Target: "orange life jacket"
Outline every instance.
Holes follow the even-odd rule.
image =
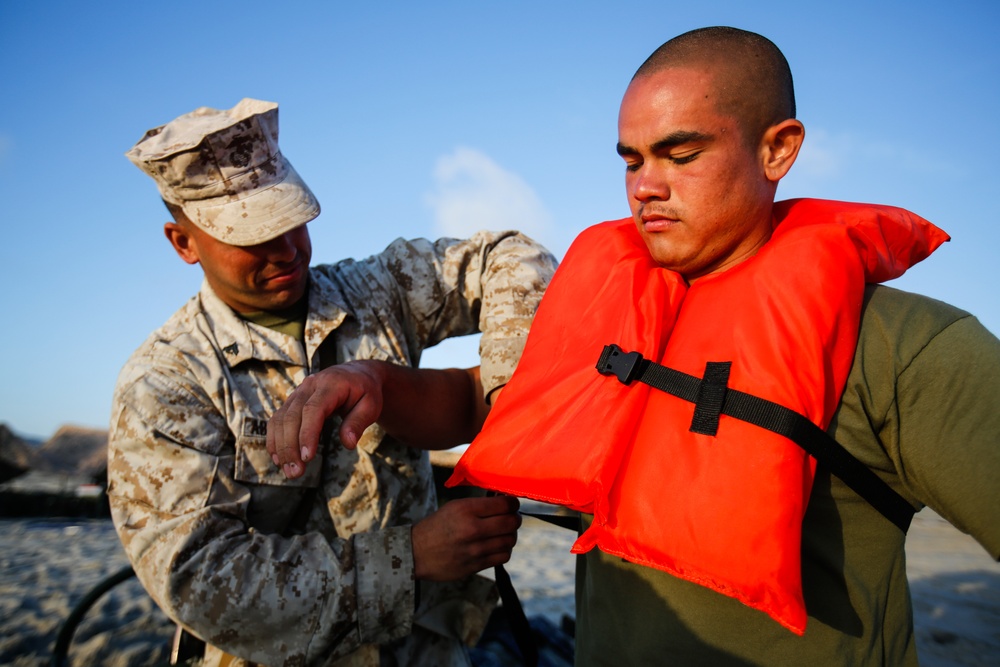
[[[795,633],[804,633],[806,615],[801,591],[800,556],[801,526],[816,464],[799,446],[777,434],[722,414],[716,436],[691,432],[693,404],[641,384],[626,385],[594,369],[604,346],[613,343],[672,368],[701,378],[709,361],[731,361],[728,386],[790,408],[825,430],[839,403],[855,353],[865,283],[894,279],[948,239],[946,234],[921,218],[897,208],[816,200],[792,200],[776,204],[773,235],[755,256],[722,273],[704,277],[689,287],[678,274],[655,265],[630,218],[591,226],[574,241],[542,301],[517,370],[495,404],[482,431],[462,457],[448,486],[465,483],[594,513],[593,525],[573,545],[574,554],[594,548],[702,584],[765,612]]]

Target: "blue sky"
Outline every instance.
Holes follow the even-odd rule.
[[[200,287],[200,270],[177,259],[160,231],[166,218],[153,183],[122,155],[147,130],[202,105],[227,109],[246,96],[280,103],[282,149],[321,200],[323,214],[310,225],[316,262],[371,255],[398,237],[464,236],[480,228],[521,228],[562,254],[576,233],[593,223],[627,215],[622,163],[615,153],[617,107],[632,72],[662,41],[692,28],[723,24],[758,31],[779,44],[791,63],[807,139],[798,163],[779,189],[779,198],[807,196],[891,204],[910,209],[946,229],[954,240],[893,284],[956,304],[976,314],[995,333],[1000,333],[998,159],[1000,155],[1000,3],[992,2],[662,2],[295,2],[20,2],[0,0],[0,186],[4,239],[0,249],[5,324],[0,330],[0,419],[19,433],[47,438],[63,423],[106,428],[115,378],[130,352]],[[431,350],[426,365],[475,365],[475,339],[462,339]]]

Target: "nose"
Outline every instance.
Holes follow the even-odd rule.
[[[295,229],[290,231],[262,244],[262,248],[265,252],[268,259],[271,263],[277,264],[288,263],[294,261],[298,253],[298,249],[294,239],[294,235]]]
[[[665,170],[652,163],[646,162],[637,171],[633,172],[630,184],[630,194],[636,201],[643,202],[657,200],[668,200],[671,194],[671,190]]]

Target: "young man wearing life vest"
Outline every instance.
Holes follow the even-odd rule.
[[[620,104],[618,152],[625,162],[631,217],[590,227],[575,240],[543,298],[518,368],[449,484],[468,483],[577,508],[586,516],[577,542],[577,665],[915,665],[917,660],[904,555],[905,530],[913,511],[928,506],[978,540],[995,559],[1000,550],[1000,342],[972,316],[940,302],[879,285],[925,258],[948,237],[932,224],[902,209],[816,200],[774,201],[777,184],[793,165],[806,132],[795,114],[791,73],[781,51],[760,35],[729,28],[706,28],[679,36],[660,47],[637,71]]]

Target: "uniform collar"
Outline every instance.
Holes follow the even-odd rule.
[[[344,300],[337,286],[320,272],[310,269],[309,304],[304,336],[306,349],[296,340],[284,334],[242,319],[216,294],[207,281],[203,280],[199,296],[203,312],[208,320],[218,346],[230,368],[250,359],[276,361],[308,367],[307,351],[310,359],[326,337],[343,323],[350,313],[343,305]]]
[[[353,312],[349,310],[345,304],[345,299],[339,287],[323,272],[310,268],[310,283],[308,296],[309,306],[304,335],[306,347],[311,356],[328,335],[342,324],[348,316],[353,316]]]

